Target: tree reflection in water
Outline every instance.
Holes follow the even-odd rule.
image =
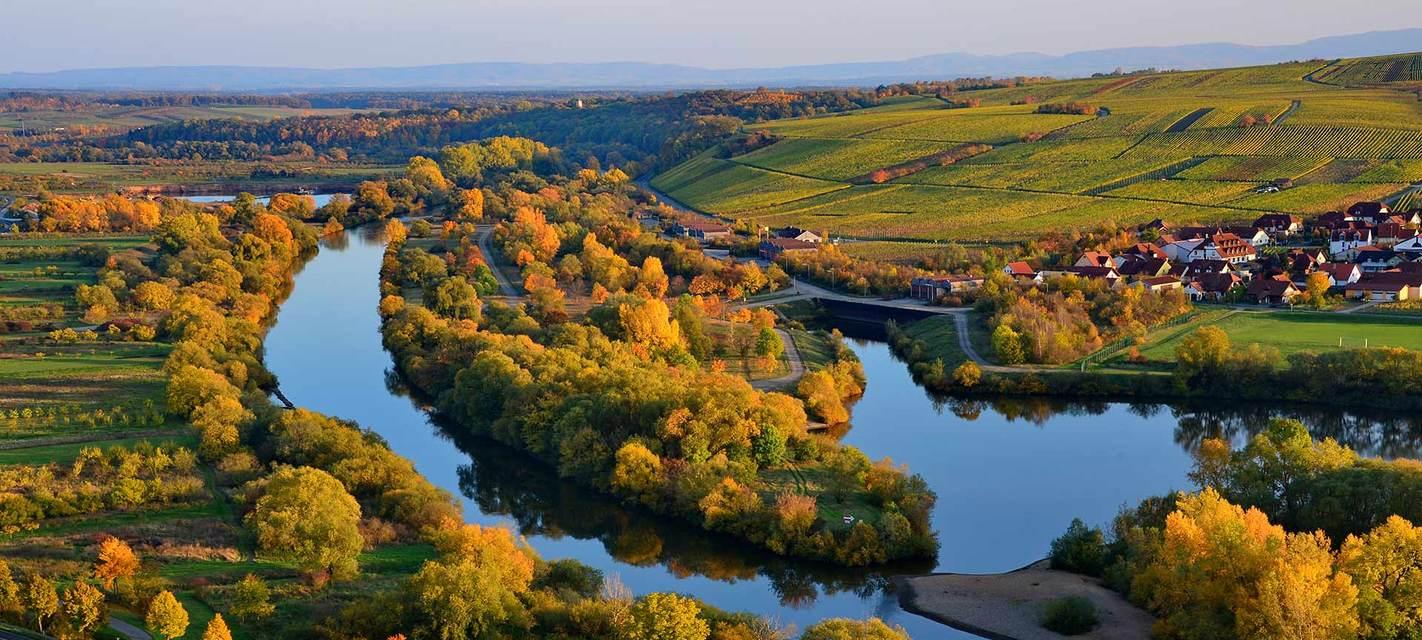
[[[485,513],[511,517],[522,535],[600,541],[608,553],[618,561],[637,566],[663,565],[677,577],[699,576],[729,582],[766,578],[782,605],[794,608],[810,607],[820,596],[848,592],[865,599],[892,588],[888,576],[933,571],[933,561],[902,563],[871,569],[846,568],[784,558],[726,537],[623,506],[607,497],[559,478],[537,462],[506,446],[480,438],[457,438],[461,450],[470,455],[471,462],[458,468],[459,490]]]

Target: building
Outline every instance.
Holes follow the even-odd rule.
[[[1415,235],[1416,234],[1405,227],[1402,223],[1389,221],[1376,226],[1374,244],[1379,247],[1386,248],[1392,247],[1402,241]]]
[[[781,238],[793,239],[813,243],[819,243],[823,241],[823,237],[811,231],[795,227],[786,227],[775,231],[775,236]]]
[[[930,277],[916,277],[911,282],[911,297],[931,302],[948,295],[965,293],[973,291],[981,287],[984,282],[984,278],[978,276],[962,275],[954,275],[950,276]]]
[[[1346,212],[1346,217],[1351,221],[1364,221],[1375,224],[1383,222],[1391,215],[1390,209],[1384,204],[1380,202],[1357,202],[1350,207]]]
[[[1275,238],[1291,236],[1302,231],[1303,227],[1302,219],[1296,215],[1280,213],[1263,214],[1253,222],[1253,227],[1261,230]]]
[[[1204,243],[1204,239],[1185,239],[1171,242],[1165,245],[1162,249],[1167,255],[1168,259],[1177,263],[1184,263],[1189,262],[1191,253],[1197,248]]]
[[[726,225],[712,222],[692,221],[674,223],[669,229],[669,233],[674,236],[689,237],[703,242],[718,239],[731,237],[733,233],[730,227]]]
[[[1137,243],[1131,247],[1124,250],[1121,255],[1116,258],[1118,266],[1124,261],[1132,257],[1149,258],[1168,260],[1169,257],[1162,248],[1153,243],[1145,242],[1147,243]]]
[[[1207,239],[1190,252],[1188,261],[1193,262],[1199,260],[1221,260],[1231,264],[1240,264],[1253,260],[1257,254],[1257,250],[1254,245],[1233,233],[1225,232],[1219,232],[1213,234]]]
[[[1332,288],[1341,288],[1359,281],[1363,275],[1363,270],[1355,263],[1326,263],[1318,266],[1317,270],[1327,275]]]
[[[1157,293],[1172,290],[1182,289],[1184,285],[1181,279],[1173,276],[1167,276],[1150,277],[1139,280],[1137,284],[1152,292]]]
[[[1409,260],[1413,260],[1422,257],[1422,236],[1415,235],[1395,244],[1392,249],[1402,255]]]
[[[1373,245],[1373,228],[1369,226],[1351,226],[1337,229],[1330,234],[1329,251],[1334,260],[1342,260],[1349,261],[1353,259],[1357,249]]]
[[[1132,254],[1128,254],[1118,260],[1117,269],[1122,276],[1136,278],[1145,278],[1163,276],[1169,274],[1172,266],[1169,260],[1164,258],[1148,258]]]
[[[1022,261],[1009,262],[1002,271],[1017,281],[1021,282],[1023,281],[1040,282],[1041,278],[1037,272],[1026,262]]]
[[[1102,279],[1107,281],[1113,288],[1117,282],[1121,280],[1121,276],[1114,266],[1073,266],[1065,269],[1065,274],[1075,275],[1075,276],[1088,279]]]
[[[1259,304],[1269,304],[1290,303],[1303,292],[1286,277],[1280,276],[1278,277],[1258,278],[1250,282],[1246,290],[1245,297]]]
[[[1106,267],[1115,265],[1115,261],[1110,253],[1093,251],[1087,251],[1074,264],[1075,267]]]
[[[1349,298],[1375,302],[1388,302],[1418,299],[1422,297],[1422,272],[1410,273],[1399,271],[1364,274],[1361,279],[1345,288],[1345,296]]]
[[[1357,248],[1354,253],[1353,261],[1366,273],[1385,271],[1393,268],[1405,260],[1394,250],[1373,246]]]
[[[773,261],[785,253],[815,252],[819,247],[819,243],[809,242],[788,238],[775,237],[762,241],[759,245],[759,254],[762,258]]]
[[[1232,273],[1206,274],[1191,281],[1186,288],[1187,295],[1194,301],[1200,301],[1204,300],[1217,301],[1224,299],[1232,291],[1234,287],[1242,283],[1242,278]]]

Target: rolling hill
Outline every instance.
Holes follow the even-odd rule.
[[[1073,80],[958,93],[954,99],[976,98],[981,106],[960,109],[934,96],[908,96],[877,107],[847,113],[746,125],[745,130],[764,130],[777,136],[775,144],[732,158],[715,149],[656,177],[651,184],[690,206],[709,213],[771,225],[796,225],[853,237],[904,240],[1008,241],[1038,236],[1047,230],[1163,219],[1178,223],[1248,222],[1263,212],[1322,213],[1361,200],[1404,199],[1422,180],[1422,53],[1371,58]],[[971,143],[990,145],[990,150],[951,164],[928,162],[903,170],[907,163]],[[1085,114],[1040,113],[1042,105],[1086,104]],[[1293,187],[1260,194],[1259,187],[1284,177]]]

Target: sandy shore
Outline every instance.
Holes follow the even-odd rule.
[[[1073,595],[1088,598],[1096,605],[1101,623],[1093,632],[1072,637],[1087,640],[1143,640],[1149,638],[1153,619],[1144,611],[1133,606],[1120,595],[1106,588],[1093,578],[1047,569],[1048,561],[1044,560],[1015,571],[992,575],[938,574],[898,579],[900,605],[907,610],[962,630],[996,640],[1038,640],[1059,639],[1065,637],[1042,628],[1040,621],[1045,605],[1054,600]]]

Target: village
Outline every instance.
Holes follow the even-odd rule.
[[[1085,251],[1067,265],[1038,265],[1022,260],[1009,261],[1001,270],[1020,284],[1037,286],[1063,276],[1104,280],[1114,289],[1133,285],[1155,292],[1182,290],[1192,302],[1284,306],[1298,304],[1313,280],[1327,282],[1328,296],[1344,309],[1356,309],[1363,305],[1422,300],[1422,209],[1397,213],[1381,202],[1357,202],[1342,212],[1330,212],[1308,220],[1294,214],[1264,213],[1248,225],[1174,226],[1158,219],[1134,229],[1139,242],[1119,251]],[[816,252],[828,239],[822,234],[795,226],[765,231],[756,244],[755,256],[767,264],[790,254]],[[969,296],[986,281],[985,274],[921,275],[912,279],[908,295],[928,303],[940,303],[951,297]],[[707,218],[681,218],[664,225],[667,235],[696,239],[710,255],[726,257],[730,252],[722,248],[737,236],[734,226]],[[658,224],[656,218],[643,218],[650,226]],[[832,242],[853,242],[836,238]]]

